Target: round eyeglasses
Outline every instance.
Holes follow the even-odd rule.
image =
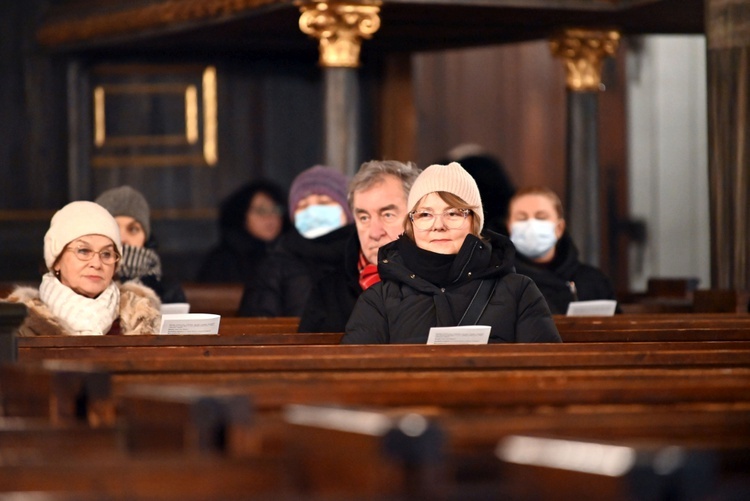
[[[467,217],[472,213],[470,209],[450,209],[442,213],[437,214],[427,211],[414,211],[409,213],[409,217],[415,227],[420,230],[428,230],[433,227],[438,217],[442,219],[444,225],[449,229],[458,229],[462,227],[465,222]]]
[[[96,253],[98,254],[102,263],[108,265],[114,264],[120,260],[121,256],[114,250],[110,249],[106,249],[99,251],[95,251],[85,247],[78,247],[74,248],[66,248],[65,250],[72,252],[79,260],[84,262],[91,261]]]

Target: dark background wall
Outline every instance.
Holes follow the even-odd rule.
[[[93,199],[102,190],[128,182],[145,193],[152,206],[154,227],[167,273],[183,280],[193,280],[201,259],[218,237],[215,225],[216,208],[221,199],[243,183],[259,176],[272,178],[287,188],[296,173],[322,160],[322,71],[317,65],[316,41],[310,40],[310,51],[295,54],[166,50],[130,49],[55,52],[42,50],[34,43],[34,31],[45,4],[40,0],[1,3],[0,8],[0,62],[2,66],[0,98],[0,281],[38,280],[43,238],[52,212],[74,198]],[[363,50],[363,64],[360,69],[362,113],[362,160],[384,157],[416,161],[421,168],[441,158],[451,148],[462,142],[479,143],[503,160],[515,184],[546,184],[565,194],[565,92],[562,62],[553,59],[544,41],[476,49],[391,56]],[[164,83],[187,69],[217,67],[218,163],[214,166],[165,162],[161,166],[125,165],[97,166],[93,159],[99,153],[93,142],[92,88],[103,81],[129,83],[157,67]],[[609,90],[600,96],[601,131],[609,147],[602,149],[604,212],[611,215],[605,219],[605,268],[619,284],[627,284],[626,248],[613,230],[626,212],[623,67],[620,57],[608,63],[605,79]],[[154,107],[163,111],[171,106],[164,103],[140,110],[120,109],[134,123],[144,119],[155,132],[180,128],[181,113],[154,119]],[[166,147],[148,153],[175,153]],[[114,101],[108,111],[116,112]],[[119,124],[126,131],[129,123]]]

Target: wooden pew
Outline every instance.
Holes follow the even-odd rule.
[[[307,347],[303,350],[286,347],[255,347],[254,355],[220,357],[92,358],[85,362],[47,361],[44,366],[26,364],[3,367],[0,380],[7,410],[27,404],[27,394],[47,394],[43,401],[55,402],[66,412],[88,400],[81,396],[81,383],[60,389],[42,378],[47,371],[52,379],[58,370],[74,374],[102,374],[110,377],[115,395],[130,383],[172,383],[206,385],[222,384],[242,388],[260,408],[277,408],[286,403],[314,402],[318,399],[357,404],[386,403],[397,405],[408,404],[411,397],[427,406],[442,398],[456,406],[478,399],[494,405],[561,405],[569,398],[580,404],[594,403],[600,398],[621,401],[674,403],[680,401],[725,401],[729,398],[744,399],[749,393],[750,353],[747,343],[693,343],[636,345],[627,343],[620,345],[504,345],[482,346],[353,346]],[[96,419],[106,420],[108,407],[101,403],[104,414]],[[30,371],[42,381],[24,376]],[[700,387],[701,378],[706,379],[705,387]],[[663,386],[651,387],[653,381]]]
[[[118,371],[137,370],[150,366],[166,372],[171,366],[187,372],[193,368],[203,370],[213,367],[213,371],[242,367],[249,371],[277,370],[324,369],[404,369],[509,368],[527,364],[544,368],[569,367],[578,362],[581,367],[608,366],[652,366],[656,364],[672,364],[676,365],[747,364],[750,341],[715,342],[654,342],[539,344],[503,344],[484,346],[370,345],[254,345],[165,345],[153,346],[146,344],[131,346],[112,345],[112,349],[71,344],[68,349],[54,348],[43,350],[39,347],[22,350],[26,361],[58,360],[82,360],[99,364],[101,368]],[[242,358],[240,362],[231,362],[232,358]],[[200,336],[184,336],[189,340]]]
[[[130,356],[140,352],[147,356],[157,348],[173,347],[168,353],[172,356],[210,356],[235,352],[242,353],[245,347],[259,345],[276,345],[339,344],[343,333],[305,333],[285,332],[288,325],[291,332],[297,318],[267,319],[237,318],[222,320],[222,331],[219,336],[194,335],[171,336],[92,336],[19,338],[16,343],[18,347],[18,355],[21,360],[36,360],[48,358],[81,358],[97,353]],[[623,315],[612,317],[554,317],[565,343],[724,341],[750,341],[750,315],[703,314],[699,315]]]
[[[242,284],[228,283],[224,284],[206,283],[184,282],[181,286],[185,294],[188,303],[190,303],[190,311],[194,313],[210,313],[219,314],[223,317],[232,317],[237,315],[241,300],[244,288]]]
[[[166,388],[149,386],[129,389],[117,402],[118,416],[116,422],[93,429],[86,422],[56,424],[40,419],[20,418],[0,420],[0,491],[56,493],[78,499],[124,499],[155,500],[256,499],[260,496],[283,496],[292,491],[293,485],[280,456],[267,453],[251,445],[254,433],[251,428],[252,416],[248,398],[217,392],[199,392],[189,388]]]
[[[248,396],[268,414],[291,402],[334,402],[370,405],[428,405],[443,409],[508,412],[529,409],[540,415],[553,409],[557,413],[574,413],[584,408],[597,415],[641,407],[675,411],[702,408],[727,410],[750,401],[746,352],[743,359],[741,344],[729,343],[725,352],[740,356],[732,360],[703,358],[712,355],[707,346],[719,347],[720,343],[697,343],[695,354],[685,354],[689,349],[678,350],[686,367],[679,367],[664,359],[658,360],[657,350],[648,353],[638,345],[624,346],[618,356],[633,356],[628,363],[624,357],[617,362],[611,356],[609,369],[601,359],[611,346],[604,346],[596,353],[594,346],[556,345],[505,345],[486,347],[460,347],[476,351],[472,356],[450,356],[458,347],[393,346],[363,347],[319,347],[318,355],[328,348],[341,352],[315,365],[315,353],[308,354],[306,364],[296,369],[287,366],[288,360],[270,357],[267,365],[249,369],[243,368],[260,363],[250,358],[233,357],[228,363],[222,358],[214,361],[170,360],[112,361],[129,366],[126,373],[112,371],[116,402],[124,399],[133,381],[153,384],[162,380],[210,388],[221,382],[221,390]],[[568,350],[578,356],[589,348],[589,365],[597,360],[593,369],[580,360],[566,366],[561,355],[542,362],[532,360],[529,355],[554,354],[555,350]],[[501,371],[486,356],[494,351],[512,355],[513,363],[505,361]],[[408,350],[414,350],[413,360],[401,360]],[[380,357],[363,357],[368,351],[380,353]],[[350,361],[337,362],[348,350]],[[622,369],[634,363],[642,366],[635,369]],[[286,347],[257,347],[280,350]],[[67,364],[56,364],[58,370]]]
[[[730,457],[736,463],[721,470],[709,462],[710,469],[702,471],[715,477],[732,472],[732,468],[745,472],[750,463],[750,433],[747,410],[727,413],[727,422],[741,425],[734,430],[722,424],[723,415],[700,412],[644,412],[638,411],[590,414],[504,413],[441,413],[426,415],[407,409],[340,408],[320,406],[289,406],[285,412],[285,419],[293,425],[289,439],[300,458],[311,469],[345,472],[348,480],[358,485],[376,486],[378,477],[390,475],[392,484],[427,497],[446,496],[457,499],[471,495],[484,499],[509,497],[515,499],[539,498],[536,482],[529,484],[515,481],[508,471],[512,456],[509,446],[524,439],[518,434],[531,434],[530,439],[539,441],[539,437],[601,443],[593,454],[590,448],[577,458],[567,449],[558,468],[588,466],[602,466],[605,455],[600,449],[613,442],[630,450],[632,463],[620,465],[621,471],[612,479],[612,463],[607,473],[596,475],[592,468],[584,477],[588,482],[588,490],[584,492],[572,480],[576,475],[557,471],[556,490],[545,492],[544,498],[632,499],[635,492],[638,498],[654,492],[633,490],[628,483],[636,475],[641,482],[646,474],[651,480],[664,479],[665,471],[655,471],[656,451],[665,452],[679,448],[681,457],[673,467],[675,471],[689,464],[688,457],[699,458],[708,452],[711,459]],[[310,476],[308,484],[341,495],[348,485],[319,474]],[[528,460],[540,456],[547,460],[554,452],[540,454],[528,449],[521,456]],[[709,428],[717,433],[695,441],[696,431]],[[400,463],[402,477],[394,476],[392,470]],[[721,479],[712,477],[712,493]],[[745,492],[750,488],[745,477]],[[697,485],[686,482],[694,491]]]
[[[173,356],[187,355],[194,356],[209,356],[216,350],[225,353],[233,349],[252,346],[299,345],[338,345],[343,333],[272,333],[229,336],[203,335],[124,336],[80,336],[70,337],[48,336],[17,338],[19,360],[39,360],[53,358],[84,358],[91,355],[121,354],[125,356],[131,356],[138,353],[159,352]]]

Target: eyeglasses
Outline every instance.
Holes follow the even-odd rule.
[[[414,211],[409,213],[409,217],[416,228],[420,230],[427,230],[433,227],[438,217],[441,218],[445,226],[449,229],[458,229],[463,225],[467,218],[472,212],[468,209],[450,209],[440,214],[436,214],[428,211]]]
[[[98,254],[102,263],[108,265],[114,264],[120,260],[121,256],[115,251],[111,249],[106,249],[99,251],[95,251],[85,247],[77,247],[75,248],[66,248],[65,250],[72,252],[76,256],[78,260],[86,262],[92,260],[95,254]]]

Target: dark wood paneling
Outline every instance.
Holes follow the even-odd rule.
[[[478,143],[502,160],[515,185],[546,184],[559,193],[565,193],[565,88],[562,64],[553,58],[546,42],[530,42],[523,44],[415,55],[414,89],[418,116],[418,164],[423,167],[443,157],[450,148],[462,143]]]

